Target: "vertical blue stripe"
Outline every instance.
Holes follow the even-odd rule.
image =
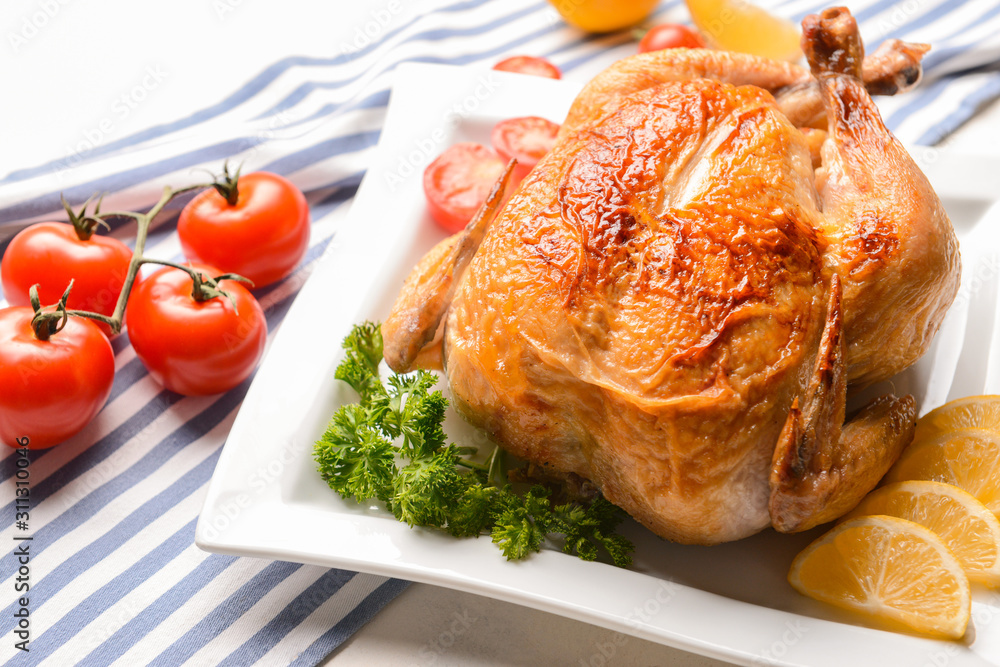
[[[289,667],[313,667],[321,661],[372,618],[378,611],[408,587],[410,582],[397,579],[389,579],[352,610],[337,624],[310,645]]]
[[[894,38],[900,38],[922,27],[929,25],[935,20],[952,12],[967,4],[968,0],[949,0],[949,2],[944,2],[911,21],[902,25],[895,30],[885,35],[879,43],[885,39]],[[877,47],[878,43],[874,43],[872,50]],[[966,25],[963,29],[967,29]]]
[[[219,448],[189,472],[135,510],[106,532],[72,555],[61,562],[32,588],[32,610],[34,614],[63,589],[89,570],[98,565],[154,521],[209,481],[222,448]],[[33,545],[51,544],[65,533],[50,528],[51,524],[35,534]],[[13,615],[17,602],[13,601],[4,610],[0,619],[0,628],[5,633],[11,630],[15,624]],[[42,547],[38,553],[43,553],[46,549]]]
[[[121,600],[135,588],[135,583],[147,580],[171,562],[186,549],[191,548],[197,519],[193,519],[144,557],[70,609],[59,622],[33,640],[29,659],[21,664],[36,665],[71,640],[80,641],[78,635],[87,625]],[[199,568],[196,572],[207,574],[212,568]],[[139,616],[148,613],[152,607],[147,607]],[[185,599],[194,591],[187,590]],[[134,625],[135,618],[127,624]],[[230,562],[236,559],[228,557]]]
[[[319,578],[304,590],[268,623],[220,662],[217,667],[238,667],[254,664],[321,605],[338,592],[348,582],[355,577],[356,573],[338,569],[331,569],[322,574]]]
[[[191,599],[196,596],[221,573],[238,561],[236,557],[212,554],[175,585],[154,600],[138,614],[83,659],[82,664],[91,665],[107,665],[111,664],[164,622],[167,618]],[[190,549],[196,521],[190,524],[190,533],[187,537],[187,544]]]
[[[179,395],[163,390],[141,407],[128,419],[103,438],[93,444],[71,460],[66,462],[56,471],[40,482],[33,483],[31,491],[32,504],[36,507],[77,478],[83,475],[107,459],[179,399]],[[4,507],[4,511],[13,513],[14,504],[12,502]],[[0,568],[4,562],[0,557]],[[58,448],[49,451],[59,452]]]
[[[249,101],[268,88],[281,74],[294,67],[318,67],[342,65],[371,53],[384,41],[389,40],[423,18],[419,15],[403,26],[386,34],[379,40],[351,54],[341,54],[331,58],[291,57],[283,59],[270,66],[221,102],[196,112],[185,118],[174,122],[158,125],[97,147],[79,154],[81,162],[104,156],[149,140],[161,138],[168,134],[206,122]],[[63,157],[34,168],[13,172],[0,180],[0,184],[19,181],[63,168],[67,157]],[[464,0],[437,10],[436,13],[456,13],[483,5],[488,0]]]
[[[497,28],[536,12],[547,5],[544,1],[532,6],[492,20],[488,23],[464,28],[452,29],[435,29],[415,34],[407,38],[406,43],[426,41],[432,44],[456,37],[474,36],[496,31]],[[278,114],[296,106],[315,90],[340,88],[372,74],[370,69],[343,79],[328,81],[306,81],[285,97],[251,120],[258,120]],[[461,61],[470,62],[479,59],[478,55],[443,58],[441,62],[452,62],[458,65]],[[398,61],[382,70],[391,71],[402,61]],[[556,28],[552,27],[537,34],[548,32]]]
[[[600,51],[592,51],[571,60],[564,62],[561,67],[564,72],[570,72],[581,65],[605,54]],[[612,48],[631,41],[631,37],[626,34],[613,34],[602,39],[604,48]]]
[[[286,174],[298,171],[319,161],[329,159],[333,156],[345,153],[353,153],[372,147],[377,143],[381,130],[375,130],[335,137],[296,152],[287,154],[265,165],[262,170]]]
[[[182,664],[208,643],[240,618],[265,595],[300,568],[300,564],[277,561],[268,565],[209,612],[201,622],[193,626],[153,660],[148,663],[149,667],[171,667]]]
[[[928,145],[935,145],[941,141],[954,130],[973,116],[980,107],[1000,95],[1000,72],[992,76],[984,85],[965,97],[958,107],[938,124],[929,129],[917,140],[917,144]]]
[[[24,200],[17,204],[0,209],[0,224],[24,219],[61,210],[60,195],[65,195],[68,200],[81,200],[95,192],[116,192],[176,171],[201,165],[207,162],[216,163],[264,143],[267,139],[257,136],[227,141],[207,146],[152,163],[131,168],[65,188],[61,193],[47,193]]]
[[[109,404],[140,380],[148,375],[148,371],[140,359],[134,358],[119,368],[116,372],[114,381],[111,392],[108,399]]]
[[[6,457],[0,470],[0,483],[14,477],[17,471],[16,460],[19,456],[14,448],[7,449],[5,445],[0,445],[6,448],[4,452]],[[56,450],[51,448],[39,450],[29,450],[27,457],[29,461],[29,475],[40,476],[37,471],[36,462],[48,453]],[[1,508],[0,515],[6,521],[3,525],[7,526],[13,523],[15,515],[15,506],[13,502]]]
[[[897,110],[884,120],[885,125],[891,130],[895,130],[908,118],[926,107],[936,100],[952,81],[947,78],[941,78],[921,88],[918,92],[910,93],[913,101]]]

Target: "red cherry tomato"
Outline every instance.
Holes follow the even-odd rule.
[[[92,321],[71,316],[63,328],[45,340],[36,339],[31,323],[34,313],[30,307],[18,306],[0,309],[0,435],[0,441],[17,448],[19,438],[29,438],[28,447],[34,449],[51,447],[75,435],[91,421],[104,405],[110,393],[114,378],[114,354],[108,339]]]
[[[219,267],[224,272],[235,273],[252,280],[256,288],[278,281],[291,273],[305,254],[308,247],[310,229],[308,205],[301,191],[285,178],[269,172],[258,172],[239,176],[238,182],[238,201],[232,206],[213,188],[200,193],[185,206],[179,218],[177,228],[183,252],[189,260]]]
[[[667,23],[655,26],[646,33],[639,43],[638,52],[642,53],[680,47],[695,48],[706,48],[706,43],[700,34],[684,25]]]
[[[252,294],[238,282],[224,279],[219,287],[233,295],[237,307],[226,297],[218,297],[199,302],[192,297],[193,280],[185,271],[169,267],[150,275],[131,292],[126,312],[129,337],[136,354],[155,379],[168,389],[184,395],[206,395],[228,391],[250,376],[263,353],[267,334],[266,322],[262,309]],[[211,277],[222,274],[212,266],[194,265],[195,269]]]
[[[561,72],[559,68],[544,58],[531,56],[515,56],[504,59],[493,66],[494,70],[520,73],[545,77],[555,79],[561,79]]]
[[[430,214],[441,227],[452,233],[460,231],[467,225],[483,202],[504,170],[505,162],[492,150],[477,143],[459,143],[448,148],[424,170],[423,184]]]
[[[72,278],[74,283],[67,305],[70,309],[90,311],[110,316],[118,300],[132,255],[131,250],[122,242],[110,237],[94,235],[87,240],[81,240],[72,225],[58,222],[43,222],[29,226],[17,234],[10,242],[0,265],[4,294],[11,305],[29,306],[29,288],[37,282],[41,304],[46,305],[57,303]],[[99,328],[108,336],[111,332],[107,325],[100,323]]]
[[[498,122],[491,131],[491,144],[505,163],[514,158],[517,162],[513,175],[516,182],[522,180],[538,162],[554,145],[560,126],[546,119],[535,116],[513,118]]]

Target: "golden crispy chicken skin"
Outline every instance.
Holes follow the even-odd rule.
[[[621,97],[662,83],[706,78],[735,85],[751,85],[762,88],[772,93],[782,111],[797,127],[814,126],[825,129],[827,121],[820,85],[807,69],[791,63],[766,59],[746,54],[716,50],[679,48],[655,51],[624,59],[597,75],[584,89],[575,102],[561,128],[560,138],[614,109]],[[863,59],[861,77],[863,84],[870,94],[889,95],[905,92],[917,84],[922,72],[920,62],[930,46],[891,39],[884,42],[877,51]]]
[[[519,457],[591,480],[608,498],[659,535],[682,542],[707,544],[739,539],[770,525],[781,531],[803,530],[848,511],[879,480],[913,434],[913,398],[882,397],[844,425],[847,382],[881,378],[909,364],[926,348],[957,286],[958,254],[950,224],[925,179],[884,127],[862,84],[862,47],[847,10],[830,10],[806,21],[806,47],[815,76],[786,64],[704,50],[651,53],[624,60],[597,77],[577,98],[557,143],[502,208],[494,198],[469,229],[433,250],[414,270],[384,326],[388,362],[396,371],[442,363],[458,409]],[[821,102],[828,130],[802,132],[781,99],[791,89],[798,104],[810,94]],[[905,341],[876,340],[875,318]]]
[[[831,244],[824,259],[843,281],[848,381],[861,386],[885,379],[912,365],[928,348],[959,288],[960,264],[957,237],[938,197],[908,153],[883,125],[878,110],[861,84],[862,48],[854,20],[846,10],[830,10],[803,20],[803,45],[820,88],[828,118],[828,137],[821,149],[822,165],[815,174],[823,212],[821,230]]]

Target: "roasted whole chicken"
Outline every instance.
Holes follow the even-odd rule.
[[[580,475],[651,530],[677,542],[708,544],[743,538],[770,525],[783,532],[801,531],[845,514],[877,483],[913,435],[914,398],[883,395],[844,424],[846,387],[888,379],[924,354],[958,288],[960,271],[958,246],[950,221],[925,176],[884,125],[869,93],[894,93],[916,83],[925,46],[891,42],[866,59],[855,21],[846,9],[830,9],[803,21],[803,47],[811,69],[744,55],[702,49],[677,49],[638,55],[616,63],[589,83],[572,105],[556,146],[507,200],[503,178],[468,228],[435,247],[410,274],[383,328],[386,360],[395,371],[442,366],[459,410],[512,453],[549,469]]]

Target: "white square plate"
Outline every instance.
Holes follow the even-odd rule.
[[[516,563],[507,563],[488,538],[457,540],[439,532],[409,528],[378,507],[361,507],[338,498],[319,477],[311,457],[312,446],[336,408],[353,397],[332,375],[342,356],[339,344],[355,322],[384,319],[408,270],[443,234],[426,215],[421,180],[423,167],[446,146],[459,141],[485,142],[495,121],[514,116],[539,115],[561,121],[580,85],[485,70],[409,64],[400,66],[381,138],[352,210],[288,314],[240,410],[212,480],[197,531],[197,544],[208,551],[278,559],[376,573],[455,588],[544,610],[713,657],[746,664],[859,665],[974,665],[1000,662],[1000,594],[976,590],[972,626],[964,643],[941,642],[866,627],[855,617],[798,595],[784,579],[793,556],[818,533],[790,536],[767,531],[749,539],[709,548],[668,544],[631,521],[623,529],[637,545],[634,568],[625,570],[547,551]],[[1000,311],[997,307],[1000,263],[1000,206],[987,210],[995,197],[987,177],[1000,173],[1000,162],[955,156],[926,149],[915,154],[944,200],[963,241],[965,285],[931,352],[918,365],[893,380],[897,391],[914,393],[923,412],[953,397],[1000,391]],[[445,428],[460,444],[485,445],[485,437],[454,417]]]

